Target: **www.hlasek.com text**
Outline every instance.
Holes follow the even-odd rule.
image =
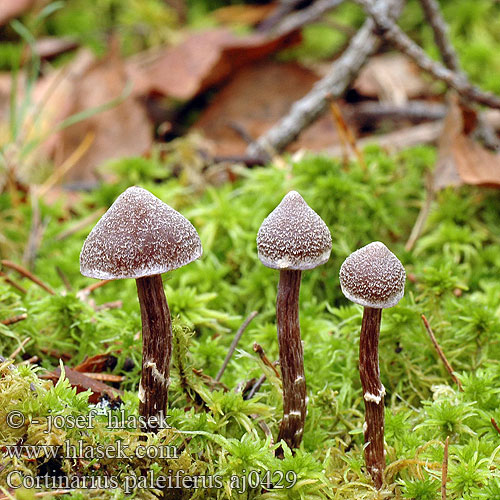
[[[149,459],[179,459],[178,448],[173,445],[157,445],[137,444],[132,447],[120,441],[108,444],[98,444],[90,445],[81,440],[72,443],[67,439],[63,445],[4,445],[5,450],[3,454],[3,458],[19,459],[26,458],[32,460],[44,457],[48,459],[52,458],[79,459],[89,460],[112,459],[126,459],[130,458]]]

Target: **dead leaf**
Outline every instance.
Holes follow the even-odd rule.
[[[315,73],[295,63],[281,63],[273,61],[264,61],[242,68],[218,94],[193,127],[214,143],[215,155],[230,156],[243,154],[248,144],[242,136],[242,130],[254,140],[266,131],[288,112],[291,105],[309,91],[318,78]],[[303,133],[297,141],[291,145],[290,150],[296,150],[303,147],[313,150],[319,150],[335,142],[337,134],[330,117],[326,115]]]
[[[81,363],[73,368],[73,370],[80,372],[100,373],[109,368],[112,368],[116,363],[116,358],[110,354],[98,354],[88,358],[87,358]]]
[[[231,5],[217,9],[213,13],[213,15],[218,22],[222,24],[242,24],[248,26],[254,26],[266,18],[276,7],[275,3],[262,4],[264,5],[253,4]]]
[[[98,61],[89,50],[80,50],[70,63],[51,72],[37,81],[21,122],[23,144],[34,144],[31,154],[23,156],[15,173],[22,182],[30,183],[40,164],[52,157],[57,168],[64,170],[64,175],[58,175],[58,180],[79,184],[94,184],[96,179],[95,168],[109,159],[142,154],[150,149],[153,139],[153,131],[146,112],[142,105],[131,95],[125,96],[123,102],[106,111],[97,112],[97,108],[123,96],[128,81],[123,63],[115,52]],[[11,80],[0,75],[0,116],[7,124],[10,108]],[[89,112],[90,117],[63,130],[56,130],[64,120],[82,112]],[[25,77],[21,72],[18,84],[18,103],[24,103]],[[9,141],[8,130],[0,130],[0,138]]]
[[[62,54],[78,48],[79,42],[75,39],[71,37],[44,37],[36,40],[34,47],[35,52],[40,59],[45,60],[49,60]],[[25,61],[29,56],[30,51],[28,48],[23,56]]]
[[[460,104],[457,95],[451,95],[449,110],[444,122],[443,129],[438,142],[438,157],[434,177],[434,189],[439,190],[449,186],[474,185],[493,187],[500,187],[500,155],[491,152],[475,141],[469,135],[473,130],[477,121],[477,116],[476,112]]]
[[[65,178],[66,182],[81,184],[94,183],[96,179],[95,168],[107,160],[143,154],[151,148],[153,137],[152,128],[144,108],[132,95],[124,97],[124,101],[108,110],[94,114],[88,118],[65,129],[60,133],[54,146],[56,162],[60,165],[74,153],[86,137],[93,137],[92,145],[74,163]],[[72,116],[83,111],[91,111],[122,96],[128,81],[124,66],[117,53],[113,51],[106,58],[92,62],[82,71],[80,76],[76,78],[74,72],[72,77],[71,106],[66,116]]]
[[[221,82],[239,68],[249,63],[263,58],[270,54],[299,42],[301,38],[300,33],[296,31],[277,38],[271,38],[261,34],[254,34],[244,37],[238,37],[225,28],[193,34],[177,46],[167,48],[152,61],[143,62],[141,57],[134,57],[127,66],[127,72],[135,82],[134,91],[138,94],[147,94],[156,93],[182,100],[189,100],[208,88]]]
[[[64,367],[65,375],[72,387],[76,388],[77,393],[83,392],[90,389],[92,394],[89,397],[89,403],[96,404],[104,397],[115,403],[120,400],[120,396],[123,392],[108,385],[103,382],[91,378],[66,366]],[[47,378],[56,383],[60,377],[61,371],[59,367],[52,372],[47,373],[43,378]]]
[[[21,15],[27,11],[35,4],[35,0],[0,0],[0,26],[3,26],[11,20]]]
[[[430,84],[422,78],[421,72],[413,62],[407,57],[401,54],[390,53],[372,57],[361,71],[354,83],[353,87],[360,94],[367,97],[378,98],[382,101],[402,105],[409,99],[431,94]]]
[[[442,129],[442,121],[435,121],[401,129],[385,134],[376,134],[367,136],[356,141],[357,147],[361,150],[370,145],[377,145],[390,154],[419,145],[426,144],[434,144],[439,136]],[[339,144],[326,148],[325,153],[335,157],[341,157],[344,152],[344,148]],[[353,151],[349,151],[349,158],[355,159],[355,155]]]

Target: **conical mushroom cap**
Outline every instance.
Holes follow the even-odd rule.
[[[365,307],[380,308],[387,308],[395,306],[403,297],[406,274],[403,266],[397,257],[381,242],[373,242],[353,252],[343,263],[340,270],[340,281],[342,292],[348,299]]]
[[[80,271],[84,276],[101,279],[137,278],[159,274],[178,268],[200,257],[202,253],[202,246],[195,228],[185,217],[143,188],[135,186],[129,188],[120,195],[95,226],[85,241],[80,256]]]
[[[263,222],[258,232],[257,241],[258,257],[265,266],[275,269],[284,270],[305,270],[314,268],[328,261],[332,246],[332,241],[330,231],[319,215],[310,208],[298,192],[291,190],[268,216]]]

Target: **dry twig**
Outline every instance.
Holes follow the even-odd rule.
[[[95,380],[97,380],[110,383],[118,383],[122,382],[127,378],[124,376],[106,373],[80,372],[84,375]]]
[[[27,290],[19,284],[13,280],[5,273],[1,271],[0,272],[0,277],[2,277],[6,283],[10,284],[12,286],[22,293],[25,294],[27,293]]]
[[[426,18],[433,30],[435,42],[440,51],[444,63],[450,70],[459,72],[460,68],[457,55],[448,38],[448,27],[441,13],[439,5],[436,0],[420,0]]]
[[[34,264],[39,247],[40,246],[47,223],[48,222],[42,223],[41,217],[38,197],[34,189],[31,196],[32,213],[29,237],[24,252],[23,259],[23,263],[29,270],[33,270]]]
[[[59,266],[55,266],[55,269],[63,284],[67,291],[70,292],[72,291],[72,287],[67,276],[66,275]]]
[[[221,382],[216,380],[210,376],[204,373],[203,374],[203,369],[200,369],[192,368],[192,372],[198,377],[201,379],[213,390],[217,387],[221,387],[224,391],[228,393],[229,389],[225,384]]]
[[[64,239],[85,228],[103,215],[106,210],[102,208],[93,212],[87,216],[80,220],[75,223],[75,224],[59,234],[55,238],[56,241],[60,241]]]
[[[95,306],[95,310],[98,311],[108,310],[113,309],[118,309],[122,307],[123,303],[121,300],[115,300],[117,301],[113,301],[101,304],[102,305]]]
[[[262,385],[266,378],[266,375],[262,375],[255,383],[247,394],[245,394],[244,399],[247,400],[251,399]]]
[[[414,42],[383,12],[378,7],[372,0],[357,0],[365,9],[374,21],[379,32],[386,40],[390,42],[399,50],[409,57],[423,70],[429,73],[435,78],[444,82],[449,86],[455,89],[461,96],[478,103],[494,108],[500,108],[500,97],[492,93],[483,91],[470,83],[464,74],[453,71],[445,67],[440,63],[433,60],[427,55],[423,49]]]
[[[433,180],[431,176],[428,176],[426,183],[426,195],[425,199],[407,242],[405,246],[405,251],[411,251],[420,236],[422,232],[426,222],[432,206],[432,204],[435,198],[435,191],[433,188]]]
[[[267,357],[261,345],[256,342],[254,342],[253,349],[259,356],[263,363],[267,366],[273,370],[277,378],[280,378],[280,375],[273,363],[270,362],[270,361]]]
[[[463,389],[460,380],[457,378],[451,365],[447,359],[443,351],[439,345],[435,336],[426,317],[422,313],[421,317],[423,321],[426,330],[439,356],[443,362],[446,368],[454,382],[458,385],[459,390],[462,391]]]
[[[16,271],[23,276],[27,278],[39,286],[50,294],[55,296],[55,292],[46,284],[28,270],[21,266],[11,261],[7,260],[1,260],[0,263],[5,267],[12,269]]]
[[[216,382],[220,381],[220,380],[229,362],[236,348],[238,343],[242,336],[244,332],[250,323],[257,315],[259,311],[253,311],[247,317],[239,328],[230,346],[226,356],[222,365],[220,369],[215,378]]]
[[[13,317],[8,318],[1,321],[0,322],[2,325],[6,325],[7,326],[21,321],[27,319],[28,315],[26,313],[22,313],[24,314],[17,315]]]
[[[420,0],[427,20],[431,26],[433,30],[435,42],[440,51],[444,63],[447,68],[459,74],[462,78],[466,78],[460,67],[457,55],[448,38],[448,27],[442,15],[438,4],[436,0]],[[483,119],[479,116],[475,134],[477,139],[483,142],[488,149],[495,151],[500,150],[500,141],[491,126]]]
[[[21,352],[24,347],[31,339],[30,337],[26,337],[21,343],[10,355],[9,358],[11,359],[15,359],[16,356]]]
[[[39,357],[36,355],[35,355],[31,357],[30,358],[19,363],[17,364],[22,365],[29,365],[34,364],[39,361]]]
[[[492,416],[491,418],[491,422],[495,430],[500,434],[500,428],[496,421]]]
[[[86,300],[86,299],[90,293],[112,281],[113,280],[101,280],[88,286],[84,288],[77,292],[76,296],[81,300]]]
[[[329,106],[333,119],[337,127],[337,130],[342,143],[349,147],[354,153],[359,163],[364,170],[366,170],[366,166],[363,155],[358,147],[354,133],[346,122],[336,101],[328,97]],[[346,148],[345,162],[348,160],[348,149]]]
[[[299,29],[308,24],[318,21],[323,15],[339,6],[344,0],[316,0],[307,8],[292,13],[287,16],[272,30],[273,36],[281,36]]]
[[[361,126],[371,125],[375,120],[406,120],[414,122],[422,121],[443,119],[446,114],[446,107],[444,104],[418,100],[413,100],[402,105],[398,105],[390,103],[371,101],[367,101],[350,107],[348,111],[348,116],[350,120],[354,120]]]
[[[315,84],[312,90],[301,99],[295,102],[285,117],[248,147],[246,152],[249,156],[256,157],[265,156],[269,159],[286,148],[289,144],[295,140],[301,132],[324,112],[327,106],[327,95],[336,98],[342,95],[371,55],[380,47],[380,38],[374,31],[375,25],[371,19],[367,19],[361,28],[351,40],[347,48],[342,54],[332,65],[328,74]],[[384,15],[390,11],[391,14],[399,15],[403,4],[403,0],[380,0],[377,4]]]

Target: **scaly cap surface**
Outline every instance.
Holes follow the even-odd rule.
[[[381,242],[373,242],[353,252],[343,263],[340,270],[340,282],[342,291],[348,299],[365,307],[380,308],[387,308],[395,306],[403,297],[406,274],[403,266],[397,257]]]
[[[292,190],[284,197],[280,203],[268,216],[263,222],[258,232],[257,241],[258,257],[265,266],[276,269],[305,270],[314,268],[328,261],[331,252],[332,242],[330,231],[319,215],[311,209],[298,192]]]
[[[129,188],[120,195],[97,223],[85,241],[80,256],[80,271],[84,276],[101,279],[137,278],[159,274],[178,268],[195,260],[201,256],[202,248],[200,240],[195,228],[185,217],[143,188],[135,186]]]

